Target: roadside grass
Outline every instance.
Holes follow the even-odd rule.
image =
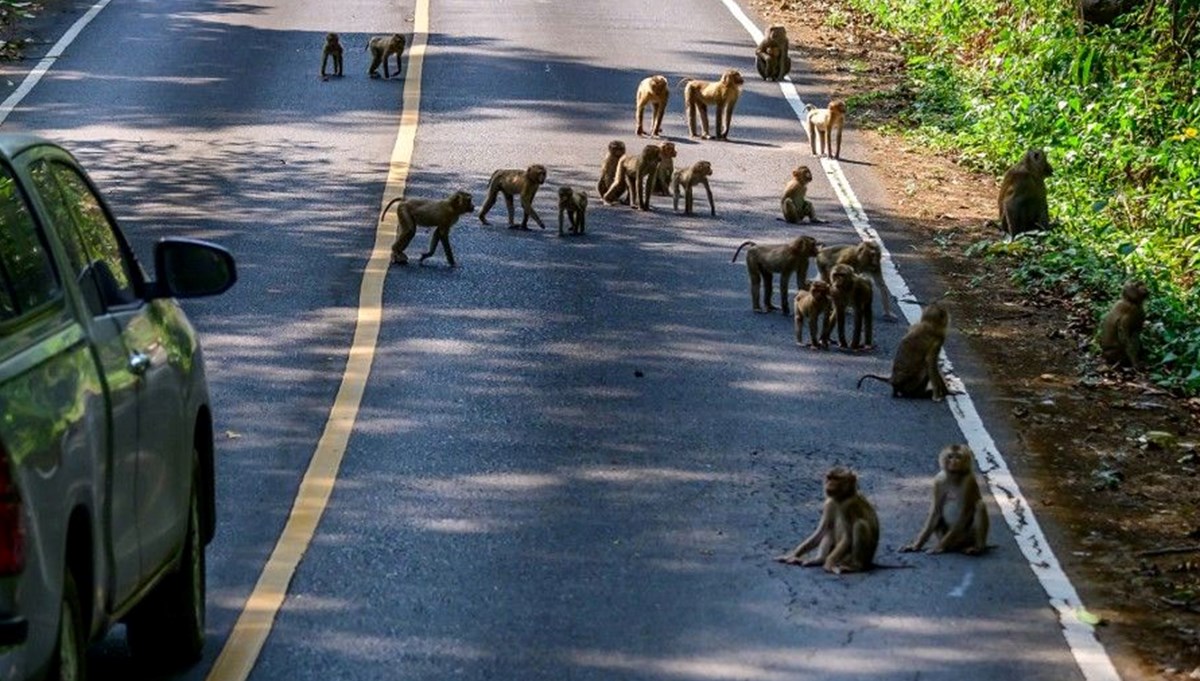
[[[985,257],[1012,257],[1014,278],[1024,287],[1052,292],[1090,306],[1095,321],[1109,308],[1127,278],[1145,279],[1152,292],[1144,341],[1153,381],[1182,394],[1200,394],[1200,20],[1200,6],[1184,0],[1150,0],[1109,27],[1089,27],[1082,33],[1072,3],[1055,0],[842,0],[842,6],[900,41],[907,62],[906,83],[894,92],[872,94],[871,99],[904,97],[895,130],[941,150],[953,150],[965,166],[999,176],[1031,147],[1044,147],[1055,172],[1048,182],[1053,231],[1009,245],[998,241],[974,244],[969,252]]]

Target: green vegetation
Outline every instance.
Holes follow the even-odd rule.
[[[1192,0],[1147,0],[1109,27],[1089,27],[1082,34],[1072,3],[1065,0],[843,0],[844,4],[869,16],[874,24],[899,38],[906,52],[911,102],[900,123],[939,148],[960,150],[964,164],[999,175],[1030,147],[1045,147],[1055,172],[1048,182],[1052,218],[1058,227],[1041,238],[985,251],[1020,252],[1015,274],[1024,285],[1090,299],[1099,318],[1129,276],[1145,279],[1153,292],[1145,340],[1157,383],[1191,394],[1200,393],[1200,68],[1200,8]]]

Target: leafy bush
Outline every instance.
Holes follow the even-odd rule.
[[[844,0],[844,5],[898,38],[905,49],[913,103],[904,113],[906,127],[935,146],[960,150],[963,163],[999,175],[1030,147],[1045,147],[1055,173],[1048,182],[1054,233],[1034,242],[1014,276],[1029,286],[1068,286],[1093,293],[1097,319],[1117,295],[1126,277],[1145,279],[1152,291],[1146,345],[1156,382],[1189,394],[1200,393],[1200,73],[1199,7],[1189,0],[1150,0],[1109,27],[1081,29],[1071,3],[1061,0]]]

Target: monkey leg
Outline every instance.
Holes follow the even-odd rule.
[[[782,314],[786,315],[790,314],[788,302],[788,291],[790,276],[790,274],[786,269],[780,273],[780,295],[781,305],[780,305]]]
[[[515,223],[515,213],[514,198],[512,194],[502,191],[508,216],[508,225],[510,229],[516,229],[517,227]],[[526,228],[523,223],[520,228]]]
[[[498,191],[493,187],[489,187],[488,194],[483,205],[480,210],[479,217],[480,222],[485,225],[489,224],[486,218],[488,213],[494,205],[496,201]]]
[[[765,80],[770,80],[767,61],[762,52],[759,52],[756,56],[756,69],[760,76]]]
[[[448,263],[451,268],[456,266],[452,249],[448,237],[449,227],[445,228],[437,227],[433,232],[428,250],[420,256],[419,264],[423,263],[424,260],[434,254],[439,243],[442,245]]]
[[[794,202],[789,197],[784,197],[781,201],[781,206],[783,217],[785,222],[791,224],[797,224],[799,221],[801,216],[801,212],[797,210]]]
[[[977,555],[985,551],[987,546],[987,537],[989,530],[989,519],[986,504],[982,499],[976,502],[972,524],[972,535],[973,543],[964,549],[964,553],[971,555]]]
[[[334,59],[334,75],[338,77],[343,77],[343,55],[337,55]]]
[[[399,224],[397,236],[392,246],[392,253],[391,262],[402,265],[407,264],[408,258],[404,251],[411,242],[416,233],[416,223],[408,220],[401,219]]]
[[[689,186],[685,189],[684,200],[685,206],[684,213],[685,215],[689,216],[693,215],[693,188]]]
[[[544,223],[532,205],[533,197],[531,193],[529,196],[522,196],[523,219],[521,225],[521,229],[528,229],[527,224],[528,220],[532,219],[541,229],[545,229]]]
[[[645,104],[639,104],[636,108],[636,136],[640,137],[645,136],[645,133],[643,125],[644,119]],[[652,125],[653,123],[653,115],[652,117]]]
[[[747,265],[752,303],[752,309],[756,312],[763,312],[760,303],[760,295],[761,275],[757,268],[749,262],[748,258]]]
[[[374,78],[379,78],[378,69],[382,60],[381,53],[372,50],[372,60],[369,69],[369,77]]]
[[[762,285],[763,297],[766,311],[770,312],[776,309],[772,302],[774,282],[774,274],[769,270],[762,266]]]
[[[728,127],[728,121],[726,115],[727,105],[719,100],[715,107],[715,118],[714,122],[716,131],[715,139],[721,140],[727,139]]]
[[[703,139],[710,139],[710,134],[707,110],[707,105],[701,101],[697,101],[695,105],[695,109],[700,119],[703,131]]]
[[[565,236],[564,229],[564,214],[567,210],[565,208],[560,206],[558,213],[558,233],[560,237]],[[572,223],[572,230],[574,226]]]
[[[777,76],[777,80],[781,80],[789,74],[791,69],[792,64],[789,56],[786,53],[780,57],[780,68]]]
[[[660,105],[656,103],[653,109],[652,121],[653,129],[652,135],[655,137],[661,136],[662,124],[666,109],[666,103]]]
[[[817,141],[817,134],[815,126],[809,118],[807,125],[811,151],[813,156],[818,156],[816,145]]]

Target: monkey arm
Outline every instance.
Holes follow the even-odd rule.
[[[926,371],[929,381],[933,387],[933,401],[942,401],[949,392],[940,371],[938,364],[938,355],[941,345],[938,343],[930,343],[930,346],[926,353]]]
[[[798,562],[799,558],[809,552],[820,544],[830,529],[832,518],[831,502],[826,500],[821,518],[814,532],[793,549],[777,558],[780,562],[794,563]]]
[[[891,294],[882,276],[881,270],[877,270],[871,274],[874,281],[879,290],[883,309],[884,317],[889,320],[894,321],[897,319],[897,315],[893,312],[891,304]]]
[[[928,540],[935,530],[943,514],[945,495],[944,491],[943,474],[939,473],[935,478],[929,512],[924,526],[916,539],[911,543],[901,548],[900,552],[908,552],[919,551]]]

